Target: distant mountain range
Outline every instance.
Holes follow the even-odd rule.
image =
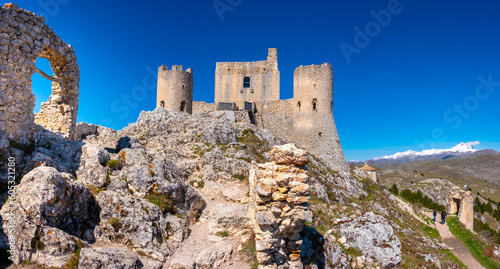
[[[418,152],[411,150],[396,153],[392,155],[388,155],[381,157],[374,158],[367,161],[371,165],[381,167],[387,166],[389,164],[398,164],[419,161],[429,161],[453,159],[458,159],[469,158],[482,155],[500,155],[500,152],[489,149],[479,150],[474,148],[475,145],[479,145],[478,141],[473,142],[463,142],[449,149],[431,149]],[[362,162],[349,162],[352,164],[358,164]]]

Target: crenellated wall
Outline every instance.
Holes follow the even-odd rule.
[[[182,70],[182,66],[173,65],[170,71],[167,66],[163,65],[159,67],[158,74],[157,99],[157,107],[163,107],[169,110],[180,112],[192,113],[193,91],[193,78],[192,69],[189,68],[185,71]]]

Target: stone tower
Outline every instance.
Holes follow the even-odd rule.
[[[347,167],[343,154],[333,116],[333,73],[332,66],[327,63],[320,65],[301,66],[295,69],[294,76],[294,91],[293,104],[294,108],[293,133],[293,141],[302,147],[306,148],[316,155],[331,163],[335,170],[345,171]]]
[[[192,69],[189,68],[185,71],[182,70],[182,66],[174,65],[172,66],[172,70],[168,70],[167,66],[163,65],[159,67],[158,73],[157,96],[157,107],[162,107],[168,110],[182,112],[192,113],[193,87],[193,78]]]
[[[215,80],[215,103],[224,102],[236,103],[237,107],[243,107],[244,102],[269,101],[274,101],[279,100],[280,90],[280,73],[278,69],[277,48],[269,48],[267,60],[263,61],[243,62],[220,62],[216,63]]]

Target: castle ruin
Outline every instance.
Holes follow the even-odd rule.
[[[157,107],[163,107],[170,110],[189,112],[187,113],[218,110],[243,110],[248,112],[248,122],[271,131],[274,136],[294,143],[326,161],[337,171],[347,171],[347,169],[333,116],[333,72],[331,64],[300,66],[294,70],[294,95],[292,99],[279,100],[280,86],[280,73],[278,69],[277,49],[271,47],[266,61],[244,62],[216,62],[214,104],[192,101],[192,87],[193,83],[192,70],[186,71],[174,71],[187,73],[191,75],[165,75],[174,70],[167,70],[165,66],[160,67],[158,74]],[[178,108],[183,108],[182,101],[187,105],[185,110]]]
[[[459,221],[465,225],[468,230],[473,231],[474,214],[473,207],[473,196],[471,192],[463,190],[460,187],[454,186],[450,192],[449,201],[450,206],[448,214],[453,214],[457,213]]]
[[[15,137],[27,135],[35,130],[37,124],[52,132],[62,134],[65,138],[73,139],[78,108],[79,88],[79,67],[72,47],[64,42],[46,25],[43,17],[38,17],[34,13],[20,8],[14,4],[4,4],[0,9],[0,95],[0,132],[4,132],[10,137]],[[31,89],[32,83],[31,77],[35,72],[52,81],[52,93],[47,101],[42,103],[40,112],[34,115],[35,97]],[[49,76],[35,66],[35,62],[39,57],[49,59],[54,76]]]

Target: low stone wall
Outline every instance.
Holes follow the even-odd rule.
[[[304,170],[298,167],[307,164],[307,153],[303,150],[299,150],[292,143],[281,146],[275,146],[269,154],[273,162],[260,165],[258,164],[256,169],[250,171],[250,183],[251,197],[255,213],[254,231],[256,243],[257,259],[262,268],[274,268],[278,265],[285,265],[285,268],[303,268],[300,259],[300,251],[301,245],[300,234],[306,221],[312,221],[312,212],[308,211],[309,191],[309,178]]]
[[[216,111],[217,109],[217,105],[214,103],[207,103],[203,101],[193,101],[192,104],[192,111],[193,113],[200,112],[209,112]]]

